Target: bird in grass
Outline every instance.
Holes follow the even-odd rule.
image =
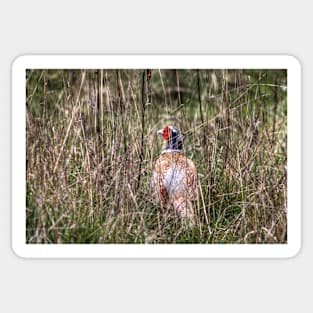
[[[178,128],[166,125],[165,127],[157,132],[160,135],[167,141],[167,145],[155,163],[153,171],[152,183],[158,199],[161,203],[163,207],[168,208],[173,207],[179,217],[190,225],[194,225],[194,210],[191,202],[196,199],[198,194],[198,180],[196,167],[192,161],[186,157],[182,151],[183,145],[183,138]]]

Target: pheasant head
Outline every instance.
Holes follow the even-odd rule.
[[[166,125],[165,127],[157,132],[158,134],[163,136],[164,140],[168,141],[166,147],[164,151],[168,152],[171,151],[175,152],[176,151],[178,152],[182,150],[183,144],[183,138],[178,128],[174,126],[170,126]]]

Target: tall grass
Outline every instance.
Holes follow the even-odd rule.
[[[30,70],[26,71],[27,87],[26,133],[27,137],[26,157],[27,161],[26,236],[28,243],[287,243],[287,185],[286,181],[287,147],[287,74],[285,70],[94,70]],[[200,187],[199,199],[195,202],[196,226],[191,229],[184,227],[176,217],[174,211],[162,209],[156,200],[150,185],[153,165],[164,144],[155,132],[166,124],[171,124],[180,128],[184,135],[184,153],[197,165]]]

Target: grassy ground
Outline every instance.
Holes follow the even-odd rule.
[[[287,217],[286,213],[287,193],[287,102],[287,73],[283,70],[156,70],[28,70],[26,74],[27,82],[27,141],[26,154],[27,162],[26,235],[28,243],[287,243]],[[173,211],[160,208],[151,190],[150,183],[152,167],[164,144],[155,133],[166,124],[177,125],[184,134],[184,150],[187,156],[193,160],[198,169],[201,188],[200,197],[194,204],[197,216],[196,226],[191,230],[182,226]]]

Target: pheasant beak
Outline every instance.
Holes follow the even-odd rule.
[[[159,130],[157,132],[158,135],[163,135],[164,133],[163,129]]]

